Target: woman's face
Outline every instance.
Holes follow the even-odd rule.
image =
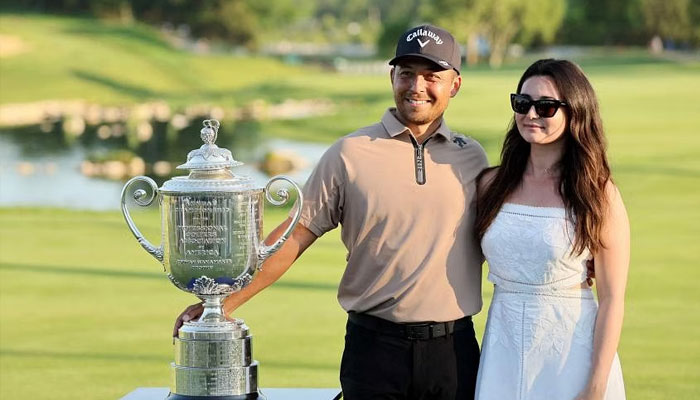
[[[518,130],[523,139],[531,144],[546,144],[553,143],[564,137],[564,133],[566,129],[568,116],[566,112],[566,107],[561,106],[553,116],[549,118],[540,117],[535,111],[535,107],[531,107],[526,114],[515,113],[515,119]],[[533,100],[547,99],[562,100],[559,92],[553,80],[548,76],[532,76],[523,83],[520,94],[528,96]]]

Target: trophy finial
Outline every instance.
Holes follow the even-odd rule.
[[[198,170],[196,171],[226,169],[237,166],[242,165],[242,163],[233,159],[231,152],[224,148],[220,148],[215,144],[220,126],[220,122],[215,119],[208,119],[203,121],[204,128],[200,129],[200,136],[204,143],[200,148],[190,151],[187,156],[187,162],[177,167],[179,169]]]
[[[220,125],[219,121],[215,119],[208,119],[203,121],[204,127],[200,131],[200,136],[202,140],[203,140],[205,144],[213,144],[216,140],[218,132]]]

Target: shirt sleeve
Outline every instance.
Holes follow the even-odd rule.
[[[340,141],[329,148],[320,159],[303,188],[304,201],[302,205],[300,223],[306,227],[318,237],[342,224],[344,201],[344,190],[346,178],[346,172],[340,149],[342,145]]]

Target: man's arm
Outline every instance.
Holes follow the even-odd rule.
[[[280,278],[291,266],[298,257],[316,240],[317,236],[301,224],[297,224],[289,238],[280,249],[265,261],[262,269],[247,287],[238,292],[234,293],[225,299],[223,307],[225,315],[228,315],[265,288]],[[173,332],[173,337],[177,337],[179,328],[186,322],[197,319],[202,314],[203,306],[199,303],[187,307],[177,318]],[[270,233],[264,242],[269,245],[279,238],[291,222],[290,217]]]

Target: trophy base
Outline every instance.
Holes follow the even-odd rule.
[[[254,400],[261,399],[258,393],[252,393],[241,395],[210,396],[195,396],[185,395],[170,393],[166,400]]]
[[[171,364],[172,381],[169,400],[243,400],[265,398],[259,394],[257,385],[258,363],[252,359],[252,338],[247,327],[242,320],[216,322],[187,322],[179,329],[179,337],[175,339],[175,362]]]
[[[193,397],[201,396],[208,399],[219,395],[225,399],[229,396],[233,399],[245,399],[247,394],[254,394],[258,392],[257,379],[258,363],[254,360],[251,365],[244,367],[214,368],[194,368],[181,366],[171,363],[172,380],[171,393]]]

